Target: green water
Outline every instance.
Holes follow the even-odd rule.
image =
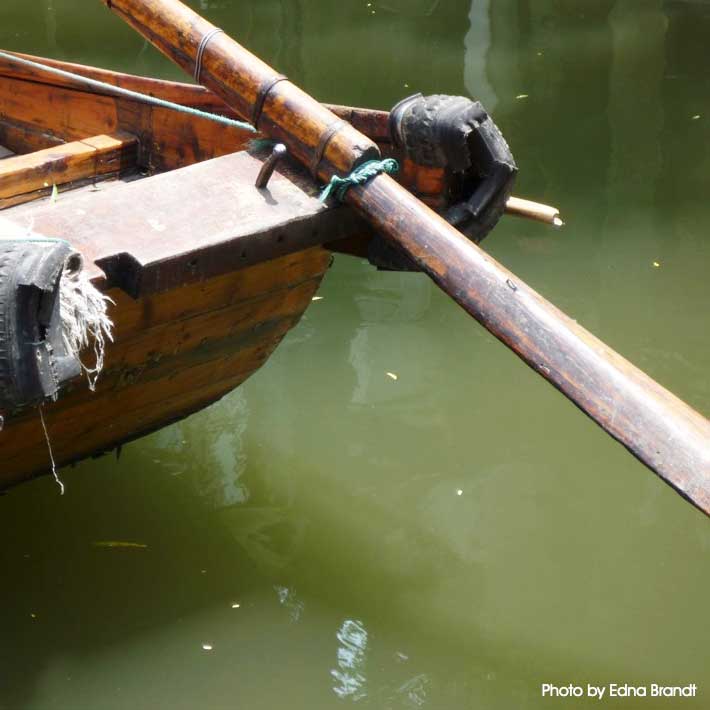
[[[68,491],[62,498],[49,478],[19,487],[1,498],[0,709],[315,709],[350,707],[510,710],[562,707],[710,708],[710,524],[436,290],[423,276],[378,273],[359,260],[339,256],[312,308],[262,371],[225,400],[188,420],[124,448],[120,461],[110,456],[61,471]],[[710,72],[710,4],[677,1],[349,0],[202,0],[192,5],[317,97],[334,102],[386,108],[413,91],[459,93],[480,97],[493,112],[521,166],[517,193],[559,205],[569,226],[561,231],[507,218],[485,244],[492,254],[543,294],[700,411],[710,413]],[[3,0],[0,9],[0,46],[174,79],[182,75],[94,0]],[[543,700],[541,684],[698,684],[696,699]],[[96,547],[101,540],[139,543],[147,547]]]

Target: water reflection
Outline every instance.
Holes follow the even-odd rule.
[[[428,675],[423,673],[411,678],[398,688],[397,692],[403,697],[406,707],[415,708],[423,707],[427,701],[427,695],[430,682]]]
[[[339,642],[337,653],[337,668],[332,670],[331,674],[337,682],[332,689],[338,697],[356,702],[367,696],[367,684],[366,673],[368,642],[368,635],[362,621],[349,619],[344,621],[336,635]]]
[[[469,16],[469,30],[464,40],[465,44],[464,83],[470,96],[482,102],[489,113],[494,114],[498,103],[498,97],[488,78],[487,72],[488,66],[488,55],[491,49],[491,31],[490,8],[491,0],[472,0]]]
[[[277,594],[280,604],[288,610],[291,621],[295,623],[299,621],[303,613],[305,605],[303,601],[298,598],[295,591],[286,587],[276,585],[274,588]]]

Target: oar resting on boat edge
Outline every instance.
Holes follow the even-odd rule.
[[[349,189],[342,198],[487,329],[566,396],[653,471],[706,514],[710,514],[710,422],[561,312],[385,173]],[[257,127],[263,135],[287,144],[290,154],[311,171],[314,178],[327,184],[334,175],[345,176],[364,163],[379,157],[375,144],[200,16],[176,0],[103,0],[111,9],[170,58]]]

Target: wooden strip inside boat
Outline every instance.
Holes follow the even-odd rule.
[[[114,176],[136,169],[137,148],[138,144],[136,137],[126,133],[118,133],[113,135],[101,135],[52,147],[29,154],[6,158],[0,166],[0,209],[35,199],[34,192],[82,180],[91,180],[95,182],[103,178]]]

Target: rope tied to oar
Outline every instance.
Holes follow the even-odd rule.
[[[333,176],[328,184],[324,188],[319,198],[319,202],[325,202],[331,195],[341,202],[343,201],[348,190],[353,186],[363,185],[373,178],[381,174],[396,174],[399,170],[399,165],[396,159],[388,158],[380,160],[371,160],[364,163],[351,172],[348,176],[342,178],[336,175]]]

